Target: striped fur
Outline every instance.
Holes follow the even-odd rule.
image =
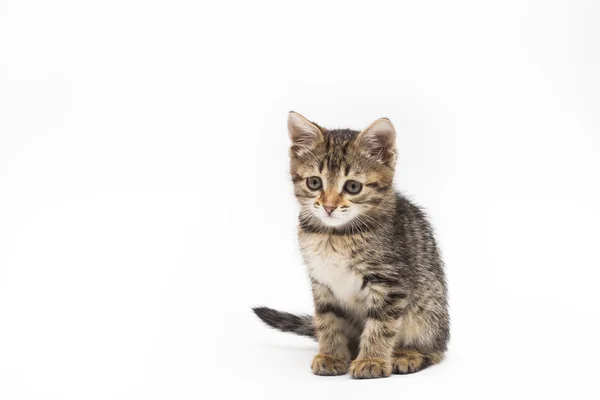
[[[375,378],[415,372],[441,361],[449,339],[449,320],[447,302],[447,291],[442,262],[432,229],[423,211],[392,188],[396,153],[394,128],[387,119],[378,120],[361,132],[349,130],[327,130],[291,112],[288,124],[292,145],[290,152],[292,179],[295,193],[301,207],[298,232],[301,251],[311,279],[315,310],[314,317],[294,315],[265,308],[253,309],[266,324],[284,331],[317,338],[320,351],[311,365],[316,375],[335,375],[349,372],[353,378]],[[362,189],[357,193],[347,192],[345,184],[350,180],[361,183]],[[317,190],[308,186],[307,179],[318,177],[323,185]]]

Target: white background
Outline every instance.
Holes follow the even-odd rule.
[[[600,195],[600,4],[594,1],[482,1],[306,2],[225,2],[210,5],[200,1],[0,1],[0,399],[175,399],[250,398],[262,399],[376,398],[598,398],[598,310]],[[311,312],[310,290],[295,238],[297,208],[288,174],[286,117],[292,109],[327,127],[363,128],[376,118],[387,116],[396,124],[399,156],[395,186],[428,209],[445,257],[451,296],[452,340],[445,362],[418,374],[371,381],[353,381],[347,376],[328,378],[312,376],[309,366],[317,345],[311,341],[266,329],[249,310],[255,304],[297,312]]]

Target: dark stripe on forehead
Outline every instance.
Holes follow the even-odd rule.
[[[346,129],[336,130],[326,131],[324,144],[325,150],[325,159],[321,162],[328,166],[328,174],[331,177],[341,174],[342,166],[346,165],[345,174],[348,175],[350,166],[347,160],[346,162],[350,144],[359,132]],[[322,172],[323,166],[319,163],[319,171]]]
[[[350,142],[350,140],[347,140],[343,147],[342,153],[344,157],[347,155],[348,149]]]
[[[328,164],[328,170],[333,173],[336,173],[340,171],[342,163],[343,163],[343,158],[338,154],[329,154],[327,166]]]
[[[344,146],[344,139],[340,138],[332,138],[330,146],[328,152],[328,167],[330,171],[338,172],[341,168],[342,164],[344,161],[345,157],[343,154],[342,150]]]

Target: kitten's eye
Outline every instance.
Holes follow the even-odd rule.
[[[347,193],[352,194],[358,194],[362,189],[362,184],[359,182],[352,180],[347,180],[344,186],[344,189]]]
[[[315,176],[311,177],[309,177],[306,182],[307,182],[307,184],[308,188],[315,191],[321,189],[322,185],[322,182],[320,178]]]

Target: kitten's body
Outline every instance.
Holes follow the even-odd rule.
[[[254,311],[268,324],[282,330],[317,337],[321,349],[313,362],[313,373],[320,375],[335,375],[345,373],[349,367],[353,378],[373,378],[387,376],[392,372],[401,373],[415,372],[442,359],[449,337],[446,287],[442,263],[430,226],[421,210],[391,188],[395,158],[394,133],[389,121],[380,120],[362,132],[343,130],[328,131],[301,119],[291,120],[290,133],[293,143],[291,151],[291,169],[297,197],[301,205],[299,236],[301,251],[311,279],[315,306],[315,317],[299,317],[265,308],[258,308]],[[354,196],[345,190],[347,182],[360,183],[361,189]],[[316,178],[324,182],[320,190],[307,187],[306,180]],[[334,209],[326,214],[321,210]]]

